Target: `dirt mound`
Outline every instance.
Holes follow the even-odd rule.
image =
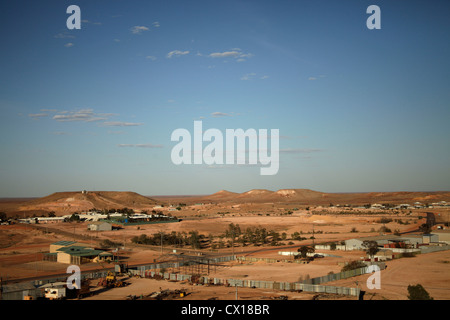
[[[252,189],[252,190],[242,193],[237,196],[239,198],[245,198],[260,197],[264,197],[271,196],[274,192],[269,190],[263,189]]]
[[[26,203],[20,207],[21,211],[39,210],[54,211],[57,213],[64,213],[66,214],[71,212],[88,210],[94,208],[102,210],[103,209],[118,209],[127,207],[133,209],[151,207],[157,204],[155,200],[141,195],[134,192],[97,191],[96,191],[94,192],[57,192],[45,197],[33,200]]]
[[[306,189],[281,189],[276,192],[264,189],[254,189],[249,191],[241,193],[236,193],[223,190],[209,196],[201,197],[202,201],[226,202],[239,203],[267,203],[271,202],[276,203],[292,203],[308,205],[329,205],[330,203],[337,204],[349,204],[358,205],[380,203],[390,203],[394,204],[407,203],[412,204],[417,201],[430,202],[445,200],[450,201],[450,192],[390,192],[342,193],[327,193]]]

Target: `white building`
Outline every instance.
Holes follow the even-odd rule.
[[[112,229],[112,224],[109,223],[104,221],[95,221],[88,224],[88,230],[93,231],[111,231]]]

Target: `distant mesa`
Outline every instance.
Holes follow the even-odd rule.
[[[150,207],[154,206],[157,202],[153,199],[134,192],[126,191],[90,191],[82,190],[84,191],[62,192],[56,192],[50,195],[29,201],[23,204],[20,208],[21,211],[42,210],[53,211],[57,213],[65,213],[85,211],[95,208],[100,210],[105,209],[135,208]]]

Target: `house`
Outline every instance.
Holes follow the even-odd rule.
[[[96,221],[89,223],[87,228],[91,231],[111,231],[112,229],[112,224],[104,221]]]
[[[382,236],[375,236],[359,238],[345,240],[345,244],[346,250],[363,250],[365,249],[362,245],[364,241],[376,241],[378,245],[379,246],[383,246],[389,244],[389,243],[397,240],[397,242],[400,238],[399,236],[391,235],[384,235]]]
[[[58,251],[58,249],[69,246],[73,245],[84,246],[88,246],[88,244],[82,243],[78,243],[74,241],[60,241],[50,244],[50,253],[57,253]]]
[[[110,260],[114,257],[111,253],[105,251],[87,247],[81,246],[76,246],[72,245],[72,246],[63,247],[57,250],[57,262],[62,263],[72,264],[79,265],[85,263]]]
[[[90,247],[88,244],[73,242],[75,241],[58,241],[50,245],[50,252],[44,255],[44,260],[51,261],[55,261],[61,263],[74,264],[79,265],[84,263],[101,261],[112,260],[113,258],[113,254],[106,251]]]

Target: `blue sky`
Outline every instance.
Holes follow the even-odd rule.
[[[450,190],[450,84],[449,1],[443,1],[299,1],[125,1],[3,1],[0,5],[0,30],[2,42],[0,53],[0,145],[0,197],[44,196],[57,191],[94,190],[134,191],[146,195],[181,194],[208,194],[224,189],[240,193],[257,187],[275,190],[286,188],[307,188],[327,192],[418,191]],[[257,165],[173,165],[169,154],[176,143],[169,139],[176,128],[185,128],[192,132],[194,120],[202,120],[204,129],[280,129],[280,168],[275,176],[261,176]],[[68,30],[66,8],[73,3],[81,8],[81,30]],[[366,8],[374,3],[381,8],[381,30],[368,30]]]

